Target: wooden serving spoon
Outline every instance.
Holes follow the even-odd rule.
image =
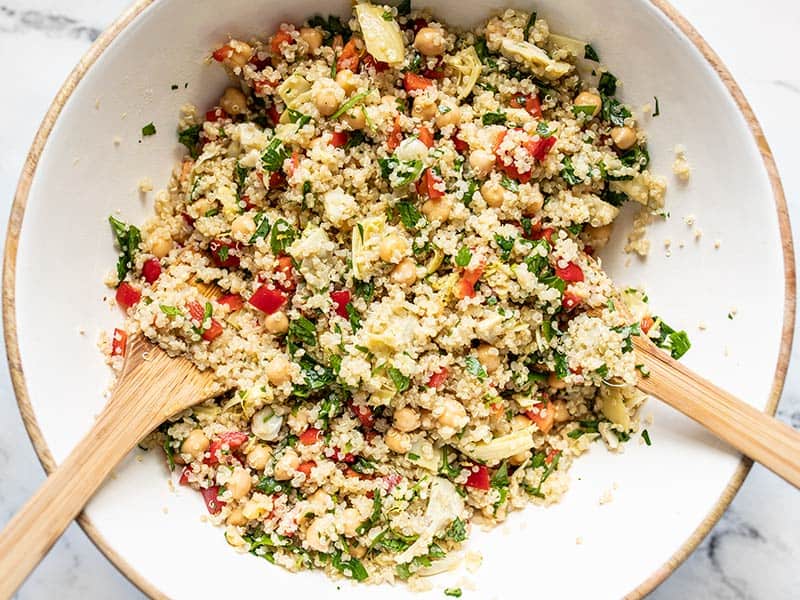
[[[118,462],[144,437],[171,416],[209,398],[214,385],[212,373],[198,370],[187,358],[173,358],[140,336],[133,336],[129,341],[125,364],[109,401],[90,431],[0,534],[0,598],[9,598],[77,515]],[[751,407],[692,372],[641,336],[634,338],[637,364],[643,364],[651,374],[640,379],[637,388],[658,398],[695,420],[748,457],[762,464],[794,485],[800,488],[800,434],[781,422]]]
[[[140,334],[129,337],[123,367],[109,400],[90,430],[0,533],[0,599],[8,599],[44,557],[72,520],[76,517],[112,470],[143,438],[170,417],[219,393],[211,370],[200,371],[188,358],[171,356]],[[219,288],[198,283],[197,287],[203,296],[210,298],[219,295]]]

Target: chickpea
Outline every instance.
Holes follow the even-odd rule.
[[[637,140],[636,132],[633,128],[626,126],[615,127],[611,130],[610,135],[615,145],[621,150],[625,150],[629,149],[636,144]]]
[[[421,207],[421,211],[429,221],[436,221],[443,223],[447,221],[450,215],[452,206],[452,202],[444,197],[439,199],[428,199]]]
[[[524,216],[531,217],[535,216],[542,208],[544,204],[544,198],[537,184],[530,189],[531,190],[520,194],[522,205],[522,212]]]
[[[231,475],[226,485],[226,489],[230,492],[232,497],[237,500],[242,498],[248,494],[251,488],[252,483],[249,471],[238,466]]]
[[[343,91],[337,85],[322,85],[316,92],[314,99],[314,103],[321,116],[330,116],[338,109],[341,101],[340,94],[336,90]]]
[[[236,40],[231,40],[228,44],[233,50],[229,60],[234,66],[242,67],[248,63],[252,57],[254,52],[251,46],[244,42]]]
[[[329,509],[333,508],[333,502],[329,494],[322,490],[317,490],[316,492],[307,498],[308,507],[309,511],[318,516],[326,513]]]
[[[323,38],[322,34],[318,30],[308,27],[304,27],[299,30],[299,35],[301,40],[305,41],[308,46],[309,53],[314,54],[319,49],[322,44]]]
[[[287,315],[282,311],[276,311],[276,312],[266,317],[263,322],[267,332],[276,335],[282,334],[288,332],[289,321]]]
[[[532,421],[525,415],[515,415],[511,421],[511,427],[512,431],[517,431],[525,428],[531,425]]]
[[[563,389],[566,387],[566,383],[561,379],[554,373],[549,373],[547,383],[550,388],[557,390]]]
[[[366,116],[363,107],[356,107],[342,115],[340,118],[344,122],[349,126],[351,130],[362,130],[366,125]]]
[[[163,258],[169,254],[173,246],[173,242],[167,229],[156,229],[150,239],[150,252],[158,258]]]
[[[498,369],[501,363],[499,351],[493,346],[486,343],[481,343],[476,351],[478,359],[488,373],[492,373]]]
[[[230,115],[238,115],[246,112],[247,106],[247,102],[246,97],[240,89],[233,87],[228,87],[224,92],[219,101],[220,106],[224,111]]]
[[[393,427],[402,432],[410,432],[416,430],[420,425],[420,415],[416,410],[410,407],[404,407],[395,411],[393,417]]]
[[[585,91],[578,94],[573,102],[574,106],[585,107],[594,107],[590,117],[596,116],[600,112],[602,105],[602,98],[597,94]]]
[[[412,116],[419,119],[426,121],[433,119],[437,113],[437,108],[434,102],[431,101],[430,98],[424,95],[420,95],[416,97],[415,96],[412,107]]]
[[[268,446],[260,445],[256,445],[247,455],[247,464],[254,469],[258,471],[263,471],[271,456],[271,451]]]
[[[527,450],[518,453],[508,458],[509,463],[515,466],[521,465],[528,461],[531,456],[531,452]]]
[[[291,380],[291,374],[290,370],[291,364],[284,354],[279,354],[272,359],[267,365],[265,371],[270,383],[274,385],[281,385]]]
[[[493,153],[480,149],[476,149],[471,152],[469,158],[469,163],[474,173],[479,177],[485,177],[490,173],[494,166],[495,162],[495,157]]]
[[[244,515],[243,509],[240,507],[236,507],[228,516],[225,522],[229,525],[236,526],[242,526],[247,523],[247,519]]]
[[[606,246],[610,238],[612,231],[612,223],[598,227],[587,227],[584,232],[583,236],[586,243],[591,246],[595,250],[599,250]]]
[[[498,207],[502,206],[505,196],[505,189],[498,182],[489,180],[482,184],[480,189],[482,197],[490,207]]]
[[[384,262],[396,263],[400,262],[408,250],[408,243],[403,237],[397,234],[390,234],[381,241],[379,248],[379,256]]]
[[[437,113],[435,119],[435,123],[437,127],[442,128],[452,125],[458,125],[461,121],[461,109],[457,106],[442,105],[437,109]],[[442,108],[450,109],[442,113]]]
[[[443,427],[449,427],[453,429],[459,430],[467,424],[468,420],[466,410],[460,402],[452,398],[447,398],[444,403],[444,409],[442,413],[437,419],[438,424]]]
[[[384,440],[388,448],[394,452],[399,454],[403,454],[409,451],[411,447],[411,439],[408,433],[398,431],[397,429],[391,428],[384,434]]]
[[[355,537],[357,534],[357,529],[362,521],[359,511],[353,508],[347,508],[342,511],[341,518],[342,528],[343,532],[346,537]]]
[[[554,413],[554,421],[558,423],[566,422],[570,420],[571,416],[567,407],[567,402],[563,400],[556,400],[552,402],[552,409]]]
[[[411,285],[417,281],[416,264],[411,258],[404,258],[392,271],[390,277],[393,282],[402,285]]]
[[[413,45],[420,53],[426,56],[436,56],[440,55],[444,52],[446,43],[444,36],[441,30],[430,27],[423,27],[417,32]]]
[[[352,557],[359,559],[363,558],[366,555],[367,549],[365,546],[352,544],[349,548],[349,552]]]
[[[317,518],[310,523],[306,531],[306,543],[310,548],[319,552],[327,553],[330,548],[330,541],[325,531],[330,523],[330,519],[321,518]]]
[[[300,463],[300,458],[294,449],[287,448],[275,464],[274,471],[274,479],[283,481],[292,479],[294,476]]]
[[[250,214],[242,214],[234,219],[231,225],[231,230],[233,235],[243,240],[248,241],[256,231],[256,227],[254,219]]]
[[[344,69],[338,72],[337,72],[335,80],[338,85],[344,90],[346,94],[352,94],[358,87],[358,79],[350,69]]]
[[[210,442],[204,433],[202,429],[193,429],[183,441],[181,447],[181,453],[190,455],[196,460],[201,459],[210,446]]]

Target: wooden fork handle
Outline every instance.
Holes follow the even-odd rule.
[[[642,377],[637,387],[646,393],[653,395],[698,422],[745,455],[766,467],[796,487],[800,487],[800,433],[787,425],[745,403],[694,373],[646,340],[634,338],[638,363],[649,369],[650,377]]]
[[[79,513],[110,472],[125,455],[148,431],[149,423],[139,418],[140,423],[126,422],[119,413],[109,409],[113,403],[109,403],[90,431],[79,443],[64,462],[53,472],[35,494],[11,520],[0,534],[0,599],[9,599],[48,551],[70,523]]]

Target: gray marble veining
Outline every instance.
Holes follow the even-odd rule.
[[[690,558],[651,596],[656,599],[711,598],[740,600],[800,598],[800,493],[756,465],[727,513]],[[4,116],[13,115],[0,131],[0,227],[2,235],[19,171],[38,124],[62,80],[94,39],[128,4],[127,0],[5,0],[0,6],[0,68],[5,91],[0,100]],[[721,0],[675,0],[675,4],[703,34],[732,70],[754,107],[774,151],[783,178],[793,223],[800,223],[800,171],[797,167],[800,123],[793,115],[800,93],[800,72],[791,43],[800,27],[800,4],[791,0],[766,0],[759,9],[758,26],[753,26],[752,15]],[[61,600],[140,599],[144,596],[113,568],[74,524],[17,595],[20,600],[34,600],[57,597]],[[5,365],[4,350],[0,348],[0,424],[0,524],[5,523],[44,478],[18,415]],[[800,350],[794,352],[778,416],[795,427],[800,427]],[[647,544],[646,529],[630,542]],[[25,60],[14,60],[23,52]]]

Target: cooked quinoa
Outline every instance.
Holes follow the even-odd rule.
[[[140,229],[111,218],[122,256],[109,282],[129,320],[112,336],[107,349],[114,367],[122,363],[127,335],[139,334],[215,373],[221,394],[165,423],[149,440],[162,445],[182,484],[202,492],[212,522],[224,527],[228,543],[292,570],[317,567],[335,575],[373,582],[407,580],[455,567],[472,522],[502,522],[511,510],[557,502],[568,487],[567,468],[597,438],[615,450],[637,429],[636,408],[643,401],[630,336],[644,332],[678,356],[689,348],[686,336],[651,316],[642,291],[617,292],[593,255],[607,243],[620,205],[629,200],[642,206],[641,226],[632,235],[631,249],[644,252],[644,221],[663,206],[664,180],[649,172],[645,138],[629,108],[615,98],[617,82],[586,43],[550,33],[546,20],[510,9],[473,31],[460,32],[425,14],[360,3],[350,21],[316,16],[301,27],[284,23],[270,39],[230,40],[212,52],[235,82],[206,113],[184,106],[178,136],[188,150],[166,189],[156,194],[155,216]],[[216,283],[222,295],[207,302],[195,283]]]

